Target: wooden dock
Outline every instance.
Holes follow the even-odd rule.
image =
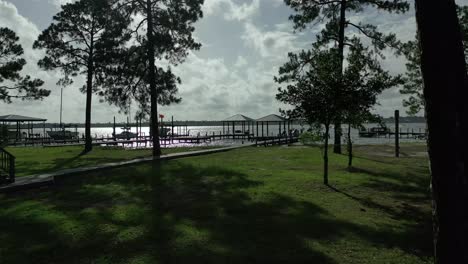
[[[170,140],[175,140],[179,142],[180,143],[197,143],[197,144],[209,141],[213,140],[212,139],[212,137],[208,136],[178,136],[176,137],[170,137]]]
[[[368,130],[364,131],[359,131],[359,137],[374,138],[378,138],[382,137],[389,138],[395,137],[395,132],[390,130],[386,131],[382,131],[376,132]],[[420,131],[422,130],[416,131],[408,129],[406,131],[400,130],[398,134],[400,139],[401,138],[426,139],[427,137],[427,133],[426,131],[422,132]]]
[[[270,137],[268,138],[263,138],[263,140],[256,140],[254,145],[257,146],[265,146],[282,145],[295,143],[299,141],[299,137]]]
[[[256,136],[253,134],[220,134],[212,133],[210,134],[206,133],[202,135],[193,136],[189,135],[178,135],[162,137],[160,139],[160,143],[165,146],[174,144],[183,143],[198,144],[228,139],[231,140],[239,140],[251,142],[277,142],[280,137],[284,142],[286,137],[270,136]],[[36,138],[19,141],[13,141],[9,142],[9,146],[23,147],[34,146],[53,147],[76,146],[81,146],[85,145],[85,140],[81,138],[61,140],[54,140],[49,137],[44,138]],[[101,137],[92,137],[92,146],[110,146],[123,145],[150,146],[152,139],[150,136],[139,136],[135,138],[123,139],[117,139],[113,137],[103,136]],[[289,137],[287,137],[293,139],[295,138]]]

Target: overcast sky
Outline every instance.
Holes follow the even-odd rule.
[[[305,48],[315,39],[315,35],[321,30],[320,24],[299,34],[293,34],[291,22],[287,21],[291,11],[281,0],[205,0],[203,19],[196,24],[195,36],[203,45],[200,51],[192,52],[185,63],[175,68],[175,72],[183,79],[179,88],[182,103],[161,109],[166,116],[173,115],[176,120],[219,120],[238,113],[255,118],[277,112],[281,106],[275,99],[277,85],[272,81],[280,65],[285,62],[288,51],[295,51]],[[61,76],[59,72],[44,72],[37,67],[37,61],[42,57],[42,51],[32,50],[32,44],[37,37],[52,21],[52,16],[60,10],[60,4],[67,0],[0,0],[0,27],[8,27],[17,33],[25,51],[25,57],[28,62],[23,72],[45,81],[45,87],[52,90],[52,94],[42,101],[16,101],[9,105],[0,102],[0,115],[15,114],[47,118],[52,122],[59,122],[60,88],[55,85]],[[403,42],[415,37],[415,19],[413,10],[405,14],[389,14],[370,9],[362,13],[351,15],[350,20],[376,24],[381,32],[394,32]],[[64,89],[64,122],[84,122],[85,104],[85,96],[77,89],[84,84],[84,78],[77,78],[74,85]],[[402,97],[396,88],[385,92],[380,96],[379,105],[375,107],[375,112],[387,117],[392,115],[394,110],[399,109],[403,112]],[[105,103],[99,103],[99,98],[94,96],[93,111],[92,116],[93,122],[110,122],[115,114],[119,120],[124,120],[123,115],[118,114],[118,109]],[[389,52],[382,64],[394,74],[405,72],[404,59],[396,57]],[[456,1],[462,5],[468,4],[468,0]]]

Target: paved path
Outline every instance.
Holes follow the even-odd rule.
[[[135,159],[133,160],[102,164],[94,166],[74,168],[62,170],[56,172],[38,175],[18,177],[14,183],[6,185],[0,186],[0,193],[11,192],[33,188],[35,188],[54,184],[55,178],[68,175],[87,172],[91,172],[99,170],[115,168],[132,165],[149,162],[153,161],[153,157],[146,157],[148,158]],[[168,160],[189,157],[204,155],[228,151],[255,145],[250,143],[239,146],[194,151],[168,154],[159,156],[158,160]]]

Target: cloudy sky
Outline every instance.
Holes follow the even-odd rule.
[[[277,113],[281,105],[274,99],[278,86],[272,81],[280,65],[285,62],[288,51],[296,51],[307,47],[314,40],[322,25],[318,25],[298,34],[294,34],[288,17],[292,11],[280,0],[205,0],[203,19],[196,24],[195,36],[203,45],[200,51],[192,52],[185,63],[174,69],[183,82],[179,89],[182,103],[161,109],[166,116],[173,115],[176,120],[220,120],[237,113],[256,118],[272,113]],[[53,91],[51,96],[43,101],[29,102],[18,102],[8,105],[1,103],[0,114],[17,114],[47,118],[52,122],[59,122],[60,88],[55,85],[61,73],[42,71],[35,65],[42,55],[41,51],[32,50],[32,44],[37,37],[52,21],[52,16],[60,10],[60,4],[67,0],[0,0],[0,27],[8,27],[17,33],[25,50],[25,58],[29,61],[23,72],[45,81],[45,87]],[[395,32],[400,39],[406,41],[415,37],[415,19],[413,10],[405,14],[389,14],[370,9],[360,13],[351,15],[350,20],[375,24],[381,32]],[[64,89],[64,122],[84,122],[85,96],[77,89],[84,84],[84,79],[77,78],[74,85]],[[376,112],[386,117],[391,115],[396,108],[405,111],[401,105],[402,98],[396,88],[381,94],[380,105],[375,108]],[[93,105],[93,122],[110,122],[115,115],[120,121],[126,118],[119,114],[117,109],[105,103],[100,103],[96,95]],[[390,52],[382,63],[386,69],[396,74],[404,72],[404,58],[396,58]],[[458,0],[457,4],[468,5],[468,0]]]

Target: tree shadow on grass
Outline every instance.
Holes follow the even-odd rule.
[[[358,145],[354,147],[353,156],[355,158],[361,159],[374,162],[385,164],[395,164],[395,153],[394,146],[386,145]],[[424,152],[427,150],[422,146],[408,146],[404,145],[400,147],[400,160],[411,157],[415,158],[415,154],[420,152]],[[418,158],[424,158],[423,156]],[[342,154],[347,156],[347,154]]]
[[[408,252],[413,245],[404,243],[406,234],[395,233],[391,228],[383,227],[377,230],[372,228],[336,219],[321,207],[310,202],[297,200],[290,196],[269,191],[255,193],[264,185],[263,181],[251,179],[245,174],[215,166],[207,167],[188,165],[180,161],[172,161],[143,166],[136,166],[74,176],[59,181],[57,187],[47,192],[25,193],[7,198],[0,202],[0,229],[0,238],[7,247],[0,250],[0,257],[7,263],[84,263],[92,262],[109,263],[128,263],[132,261],[147,263],[336,263],[333,257],[313,247],[309,241],[320,241],[324,243],[340,239],[349,233],[377,246],[386,248],[399,247]]]
[[[350,170],[347,167],[347,171],[354,173],[358,173],[366,175],[371,176],[371,182],[379,181],[377,185],[373,187],[379,188],[382,190],[392,190],[396,189],[402,192],[423,192],[427,191],[427,187],[429,184],[429,177],[425,178],[420,176],[427,173],[427,167],[421,168],[416,168],[412,167],[403,169],[398,171],[392,171],[388,169],[371,169],[353,166]],[[396,181],[400,184],[393,184],[389,181]],[[385,180],[386,184],[383,183],[382,180]],[[367,186],[372,187],[371,184]]]
[[[68,168],[68,166],[72,164],[87,154],[82,152],[77,155],[70,158],[58,158],[53,160],[54,167],[50,168],[50,172],[54,172],[54,171],[66,168]]]
[[[63,158],[58,158],[54,159],[50,162],[50,166],[45,166],[40,162],[29,160],[26,162],[18,160],[17,165],[17,172],[24,176],[28,176],[36,174],[47,173],[54,172],[63,169],[70,168],[70,165],[74,163],[85,156],[86,156],[86,153],[81,152],[71,157]],[[102,162],[102,160],[97,160],[96,162]],[[71,167],[76,167],[75,165]],[[106,160],[105,157],[103,160]]]
[[[57,186],[50,192],[23,193],[25,197],[10,197],[2,202],[1,207],[10,209],[0,211],[1,240],[9,245],[0,252],[0,257],[8,263],[25,263],[33,261],[37,263],[82,263],[100,259],[105,263],[126,263],[133,259],[142,259],[149,263],[220,263],[227,262],[276,261],[278,257],[285,260],[315,260],[321,263],[333,263],[327,256],[305,247],[300,237],[303,230],[293,225],[295,220],[284,221],[282,214],[295,207],[300,211],[306,211],[312,223],[324,212],[320,208],[309,205],[300,205],[289,199],[274,197],[268,202],[253,202],[244,189],[255,188],[263,183],[247,179],[243,174],[217,167],[202,168],[184,165],[167,167],[155,165],[138,171],[133,167],[111,170],[106,173],[73,176],[59,181]],[[189,222],[188,233],[184,234],[184,226]],[[322,228],[317,228],[317,232],[324,233]]]
[[[332,190],[343,195],[348,198],[357,202],[364,208],[369,208],[381,211],[388,215],[391,218],[401,222],[401,226],[404,227],[406,238],[402,236],[400,242],[405,250],[422,258],[429,258],[433,255],[432,234],[432,222],[430,210],[430,197],[428,189],[429,178],[424,176],[428,168],[413,169],[406,171],[390,171],[377,168],[373,169],[366,169],[353,167],[351,172],[363,174],[370,176],[365,182],[360,184],[358,192],[351,188],[347,188],[329,185],[328,187]]]
[[[287,263],[300,263],[309,261],[321,263],[335,263],[331,258],[311,248],[306,246],[305,240],[309,238],[314,239],[328,238],[332,239],[337,234],[326,230],[333,228],[333,221],[326,219],[327,213],[321,208],[309,203],[295,201],[288,197],[273,193],[268,194],[268,199],[254,200],[245,189],[259,187],[263,182],[249,180],[242,173],[232,172],[226,174],[224,170],[217,167],[211,167],[202,169],[191,166],[183,166],[178,168],[165,171],[162,184],[163,188],[155,188],[152,207],[161,209],[151,211],[166,215],[163,219],[164,223],[159,225],[163,230],[155,228],[153,234],[162,234],[165,245],[158,245],[162,250],[161,259],[166,263]],[[193,237],[185,237],[177,226],[185,226],[188,222],[196,230],[202,230],[201,241]],[[151,222],[158,223],[156,214]],[[176,244],[185,244],[190,246],[173,246]],[[176,177],[181,175],[191,175],[188,177]],[[154,187],[158,185],[153,182]]]
[[[38,174],[54,172],[61,169],[68,168],[68,166],[79,159],[82,155],[77,155],[70,158],[60,158],[54,159],[51,163],[46,165],[41,162],[34,161],[30,160],[26,162],[17,159],[16,166],[16,173],[22,176],[29,176]]]

